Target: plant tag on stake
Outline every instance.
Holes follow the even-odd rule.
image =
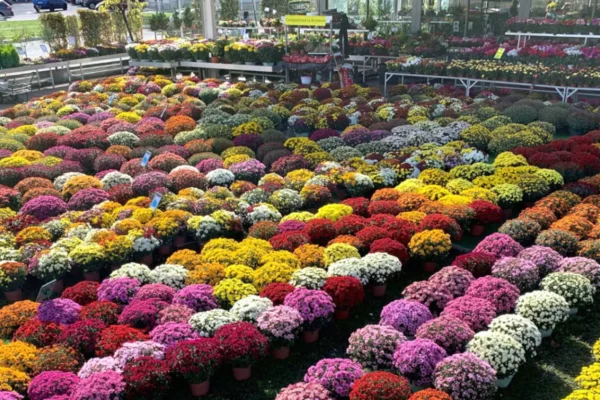
[[[160,118],[162,119],[164,116],[166,112],[167,108],[167,106],[165,106],[161,114]]]
[[[505,48],[498,48],[498,49],[494,57],[494,59],[501,59],[505,51]]]
[[[156,193],[154,196],[150,205],[150,209],[155,210],[156,210],[162,199],[163,195],[159,193]]]
[[[48,53],[48,47],[44,44],[40,44],[40,48],[42,52],[47,53]]]
[[[146,151],[141,161],[141,166],[145,167],[148,163],[149,159],[151,158],[152,154],[150,151]]]
[[[54,279],[47,283],[42,286],[39,291],[36,300],[39,303],[45,300],[48,300],[54,297],[53,294],[55,293],[53,290],[54,284],[56,283],[56,279]]]
[[[116,94],[114,93],[109,97],[108,104],[111,105],[112,105],[112,102],[113,104],[115,97],[116,99]]]
[[[75,40],[74,36],[70,36],[66,39],[68,40],[68,44],[72,46],[75,46]]]

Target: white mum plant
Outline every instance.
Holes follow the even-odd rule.
[[[289,282],[292,285],[296,287],[304,287],[308,289],[320,289],[323,287],[328,276],[327,271],[321,268],[313,267],[306,267],[308,268],[299,269],[293,273]]]
[[[362,259],[356,258],[347,258],[335,262],[329,265],[327,273],[330,277],[335,276],[348,276],[356,278],[361,281],[362,285],[367,285],[369,282],[369,272],[366,263]]]
[[[402,264],[400,260],[396,257],[387,253],[382,252],[368,253],[362,260],[366,267],[368,278],[371,283],[380,285],[384,284],[393,276],[401,272]]]
[[[503,379],[511,376],[516,373],[520,366],[526,362],[525,351],[519,342],[512,337],[502,333],[488,331],[484,331],[476,334],[467,345],[467,351],[475,354],[483,360],[488,362],[496,371],[498,379]]]
[[[153,279],[152,275],[152,271],[146,265],[132,262],[124,264],[119,268],[110,274],[110,278],[119,278],[124,277],[137,279],[142,285],[145,284],[152,283]]]
[[[216,169],[209,172],[206,176],[211,186],[229,186],[235,179],[235,175],[230,171],[226,169]]]
[[[567,320],[569,312],[569,305],[565,298],[555,293],[544,290],[539,290],[524,294],[518,298],[515,310],[516,314],[531,320],[539,329],[548,330],[554,329],[556,325]]]
[[[536,355],[536,349],[541,345],[542,339],[540,332],[536,325],[530,320],[519,315],[511,314],[506,314],[493,319],[488,328],[492,332],[505,334],[511,336],[520,343],[525,351],[527,356],[532,357]]]
[[[540,284],[541,289],[561,295],[567,302],[571,308],[575,308],[591,304],[593,303],[593,298],[596,291],[595,286],[591,284],[590,280],[584,276],[579,274],[568,272],[554,272],[545,277]]]
[[[188,322],[202,337],[211,337],[217,329],[224,325],[237,321],[237,319],[231,312],[221,309],[216,309],[197,313],[191,316]]]
[[[186,268],[180,265],[172,264],[164,264],[156,267],[151,273],[153,283],[159,283],[164,284],[178,290],[183,288],[185,285],[185,280],[187,276],[188,272]]]
[[[233,316],[239,320],[248,322],[255,323],[260,315],[267,309],[273,306],[273,304],[271,300],[267,298],[254,295],[250,295],[235,302],[230,311]]]

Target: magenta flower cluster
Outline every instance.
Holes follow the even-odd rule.
[[[367,325],[352,333],[349,339],[349,346],[346,352],[351,359],[359,363],[364,367],[372,370],[389,369],[392,367],[393,356],[398,345],[406,341],[405,336],[390,326],[378,325]]]
[[[122,398],[125,390],[125,383],[120,373],[110,371],[96,373],[86,378],[81,379],[71,396],[71,400],[113,400]]]
[[[304,377],[304,381],[308,383],[319,383],[335,395],[341,397],[347,397],[355,380],[361,378],[365,373],[360,364],[350,360],[341,358],[321,359],[317,364],[310,367]]]
[[[414,385],[419,386],[426,386],[430,385],[433,379],[433,374],[437,364],[446,357],[446,351],[434,342],[428,339],[415,339],[415,340],[403,342],[398,347],[393,357],[393,364],[396,369]]]
[[[13,391],[0,391],[0,400],[22,400],[24,397],[18,393]]]
[[[304,321],[304,326],[307,330],[320,328],[329,320],[335,309],[335,306],[330,295],[324,291],[320,290],[312,290],[301,287],[296,289],[285,297],[284,301],[284,305],[293,308],[299,312]]]
[[[41,303],[38,308],[38,319],[43,322],[52,322],[67,325],[72,324],[79,320],[80,316],[81,305],[69,299],[56,299],[47,301]]]
[[[187,323],[188,319],[196,312],[188,307],[184,305],[178,304],[172,304],[165,308],[159,312],[159,317],[158,324],[164,324],[170,322]]]
[[[133,298],[133,301],[154,299],[166,302],[171,303],[175,294],[175,290],[167,285],[157,283],[155,284],[149,284],[142,286]]]
[[[463,400],[484,400],[493,399],[497,390],[496,383],[496,372],[487,362],[482,360],[472,353],[459,353],[446,358],[438,364],[434,374],[434,385],[436,389],[446,392],[454,399]]]
[[[27,394],[31,400],[45,400],[54,396],[69,395],[72,393],[79,381],[79,377],[71,372],[53,371],[45,371],[34,377],[31,381],[28,387]]]
[[[539,273],[541,277],[556,271],[559,267],[559,265],[563,258],[559,253],[551,248],[543,246],[535,245],[525,249],[518,254],[518,258],[530,261],[535,264],[538,268]]]
[[[33,216],[40,221],[44,221],[49,218],[55,217],[64,213],[68,210],[68,205],[62,199],[52,196],[42,195],[44,196],[39,196],[27,202],[21,209],[21,213]]]
[[[194,285],[189,285],[183,288],[176,293],[173,298],[173,303],[176,304],[183,305],[198,312],[207,311],[218,308],[218,301],[213,294],[213,287],[206,284],[192,284]]]
[[[600,286],[600,264],[593,260],[583,257],[572,257],[568,258],[564,258],[559,265],[558,271],[563,272],[570,272],[579,274],[584,276],[590,280],[592,284],[596,286]]]
[[[520,295],[520,289],[505,279],[488,276],[477,279],[473,282],[467,291],[466,295],[487,300],[494,306],[498,314],[508,313],[514,310],[517,300]]]
[[[492,275],[496,277],[504,279],[518,287],[521,292],[525,292],[534,289],[537,285],[540,279],[537,266],[532,262],[527,260],[513,257],[505,257],[497,261],[496,261],[492,268]]]
[[[119,278],[107,279],[102,282],[97,290],[98,300],[111,301],[120,304],[128,304],[132,298],[136,295],[140,288],[140,282],[136,279],[123,277]]]
[[[453,298],[459,297],[464,295],[469,286],[475,279],[471,272],[455,266],[446,266],[429,278],[429,282],[430,282],[447,291],[453,296]]]
[[[432,314],[428,308],[422,304],[416,301],[404,300],[397,300],[390,303],[383,308],[380,317],[379,325],[384,325],[391,326],[406,336],[410,337],[414,336],[418,327],[427,321],[433,318]]]
[[[493,254],[496,258],[507,257],[516,257],[524,248],[517,242],[508,235],[500,233],[494,233],[485,238],[475,247],[474,252],[487,252]]]
[[[150,333],[150,336],[153,341],[163,344],[167,349],[181,340],[196,339],[201,337],[196,330],[187,323],[169,322],[165,324],[156,326]]]
[[[439,313],[453,298],[452,294],[444,288],[436,284],[429,281],[417,281],[406,287],[402,293],[403,297],[407,300],[411,300],[419,302],[429,308],[432,312]]]
[[[263,312],[257,319],[257,326],[262,333],[269,337],[272,341],[280,343],[281,345],[293,343],[293,342],[303,323],[303,318],[297,310],[288,306],[282,305],[272,307]]]
[[[313,400],[333,400],[329,393],[330,392],[321,385],[317,383],[310,383],[300,382],[288,386],[279,393],[275,400],[304,400],[308,399]]]
[[[419,339],[428,339],[445,349],[447,354],[459,353],[464,351],[468,342],[474,337],[475,333],[465,322],[452,316],[445,315],[426,322],[418,328],[415,336]]]
[[[443,316],[448,315],[460,319],[466,323],[476,332],[486,329],[489,324],[496,316],[496,311],[492,303],[487,300],[471,296],[464,296],[451,301],[440,315]]]

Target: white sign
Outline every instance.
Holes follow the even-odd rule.
[[[459,32],[460,28],[460,22],[458,21],[453,21],[453,32]]]

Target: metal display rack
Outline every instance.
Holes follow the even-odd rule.
[[[387,83],[392,77],[397,76],[401,78],[401,83],[404,83],[404,78],[425,78],[428,84],[431,79],[441,80],[442,84],[445,80],[454,81],[455,86],[459,84],[466,89],[466,96],[470,96],[470,90],[475,87],[487,88],[503,88],[517,90],[523,90],[531,92],[535,92],[557,94],[560,96],[562,102],[566,102],[573,96],[579,94],[584,94],[592,96],[600,96],[600,88],[590,87],[575,87],[551,85],[531,83],[512,82],[495,80],[475,79],[474,78],[434,75],[416,74],[397,72],[385,72],[384,96],[387,96]]]
[[[517,36],[518,39],[517,48],[521,48],[521,38],[523,38],[523,46],[525,45],[527,40],[531,37],[537,37],[560,38],[571,38],[584,39],[584,45],[587,44],[587,39],[600,39],[600,35],[586,34],[562,34],[542,33],[520,32],[513,32],[509,31],[504,33],[507,36]]]

